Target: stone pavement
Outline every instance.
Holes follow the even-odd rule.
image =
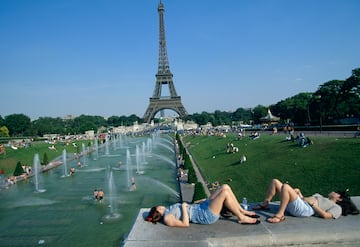
[[[191,224],[189,228],[171,228],[159,223],[155,225],[144,220],[149,210],[150,209],[140,209],[132,229],[123,244],[124,247],[172,247],[185,247],[219,246],[223,247],[238,246],[311,246],[315,245],[320,246],[360,246],[360,215],[341,216],[338,220],[327,220],[316,217],[301,218],[297,217],[287,216],[285,221],[277,224],[273,224],[266,222],[266,218],[276,212],[278,206],[278,202],[271,204],[270,211],[257,211],[260,216],[261,223],[258,225],[242,225],[238,224],[235,217],[227,219],[222,218],[214,224],[210,225],[203,225]],[[353,197],[354,202],[360,209],[360,197]]]

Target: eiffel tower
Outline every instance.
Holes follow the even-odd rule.
[[[181,102],[181,97],[177,95],[174,85],[173,80],[173,75],[170,70],[167,54],[165,37],[164,14],[164,6],[161,0],[158,6],[159,20],[160,25],[159,32],[159,50],[158,71],[156,75],[156,80],[155,89],[152,97],[150,97],[150,103],[143,117],[144,121],[148,123],[153,119],[157,112],[165,109],[169,109],[174,111],[179,114],[181,118],[187,115],[187,113],[184,107]],[[170,96],[161,96],[162,88],[163,85],[168,85],[170,94]]]

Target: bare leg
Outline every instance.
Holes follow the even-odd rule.
[[[211,195],[209,199],[212,200],[220,196],[226,192],[227,194],[228,192],[227,198],[224,198],[227,199],[228,198],[231,202],[234,202],[238,207],[238,211],[239,209],[241,213],[245,214],[249,212],[249,211],[244,210],[240,205],[240,204],[237,199],[229,185],[225,184],[222,186]],[[221,205],[221,209],[223,206],[224,205]],[[227,206],[224,201],[225,206]],[[217,208],[216,210],[218,210]]]
[[[262,207],[267,207],[269,203],[275,195],[276,194],[280,194],[282,189],[283,183],[277,179],[273,179],[270,184],[267,191],[264,201],[260,204],[259,209]]]
[[[285,219],[284,216],[286,208],[288,204],[289,203],[294,201],[297,199],[298,195],[294,189],[289,185],[287,184],[283,184],[280,195],[280,206],[278,211],[274,216],[274,217],[267,220],[272,223],[277,223],[282,221]]]
[[[255,223],[257,220],[244,215],[251,212],[245,211],[247,210],[242,209],[239,203],[229,185],[224,184],[213,194],[210,197],[210,203],[209,207],[212,212],[219,215],[224,204],[232,213],[234,213],[237,217],[240,223]]]
[[[281,191],[280,198],[280,207],[276,215],[282,217],[280,216],[284,216],[286,208],[287,204],[294,201],[297,199],[298,195],[294,189],[289,185],[288,184],[284,184]]]
[[[277,179],[273,179],[269,187],[265,198],[265,202],[270,202],[277,192],[279,194],[281,191],[283,184],[282,182]]]

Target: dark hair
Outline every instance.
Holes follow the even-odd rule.
[[[342,210],[342,215],[345,216],[350,215],[348,214],[354,215],[359,214],[359,211],[356,206],[351,199],[351,198],[348,192],[349,192],[349,189],[345,189],[347,190],[340,191],[336,191],[340,196],[342,200],[337,202],[337,204],[341,206]]]
[[[155,224],[161,220],[162,219],[162,215],[158,212],[156,208],[158,207],[152,207],[147,217],[146,216],[146,220],[153,223],[154,224]]]

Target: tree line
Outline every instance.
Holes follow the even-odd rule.
[[[314,92],[302,92],[296,95],[280,101],[275,104],[268,106],[259,105],[253,108],[239,108],[232,112],[217,110],[212,113],[205,112],[192,114],[185,117],[183,121],[193,121],[199,125],[203,125],[210,122],[213,126],[228,125],[239,122],[246,124],[261,124],[260,119],[266,115],[269,108],[275,116],[281,117],[281,123],[287,123],[291,122],[298,126],[305,125],[326,125],[346,123],[346,120],[356,119],[360,117],[360,68],[352,70],[351,76],[344,80],[333,80],[326,82],[319,86],[318,90]],[[33,136],[42,136],[49,133],[66,134],[79,134],[89,130],[97,131],[101,128],[106,128],[120,126],[131,126],[134,122],[143,123],[143,119],[135,115],[125,116],[112,116],[107,119],[101,116],[94,116],[82,115],[73,119],[68,119],[45,117],[41,117],[36,120],[31,121],[29,117],[24,114],[12,114],[4,117],[0,116],[0,137]]]
[[[81,115],[72,119],[63,119],[59,117],[55,118],[49,117],[41,117],[36,120],[31,121],[29,117],[24,114],[11,114],[4,118],[0,117],[0,137],[8,137],[31,136],[42,136],[45,134],[54,134],[54,133],[62,135],[73,134],[81,134],[89,130],[93,130],[96,132],[102,128],[106,131],[106,129],[112,126],[131,126],[135,121],[142,122],[141,118],[135,115],[125,116],[113,116],[106,119],[101,116],[97,116]]]

